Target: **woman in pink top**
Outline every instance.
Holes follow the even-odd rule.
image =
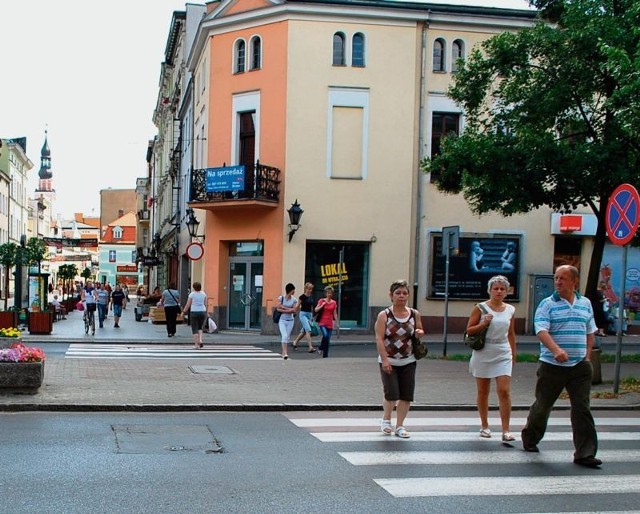
[[[334,321],[338,322],[337,304],[333,297],[334,290],[330,285],[325,288],[325,298],[319,300],[314,310],[317,316],[317,322],[322,335],[321,343],[318,352],[323,354],[323,358],[328,357],[330,340],[334,325]]]

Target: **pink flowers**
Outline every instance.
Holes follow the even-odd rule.
[[[41,348],[33,347],[28,347],[20,343],[14,343],[7,349],[0,349],[0,362],[22,362],[26,363],[41,362],[45,360],[45,353]]]

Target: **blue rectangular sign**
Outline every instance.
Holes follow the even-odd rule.
[[[245,165],[234,166],[211,168],[206,168],[206,182],[205,187],[207,193],[214,192],[243,191],[245,186]]]

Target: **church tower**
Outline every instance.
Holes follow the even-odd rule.
[[[55,192],[52,186],[51,158],[51,154],[48,142],[48,131],[45,129],[45,140],[41,150],[41,164],[39,172],[39,184],[36,193],[42,193],[47,192],[51,193]]]

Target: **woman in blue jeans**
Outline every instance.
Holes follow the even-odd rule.
[[[299,317],[301,325],[301,331],[293,342],[293,347],[294,351],[297,350],[298,344],[303,337],[306,337],[308,345],[308,352],[312,353],[316,351],[312,344],[311,335],[311,323],[314,305],[314,300],[312,293],[314,285],[310,283],[306,283],[304,286],[304,293],[299,296],[298,300]]]
[[[319,353],[322,353],[323,359],[328,357],[330,341],[334,326],[334,322],[338,323],[337,303],[333,299],[334,289],[330,286],[325,287],[325,288],[325,298],[319,300],[314,310],[317,316],[319,328],[322,334],[322,338]]]

